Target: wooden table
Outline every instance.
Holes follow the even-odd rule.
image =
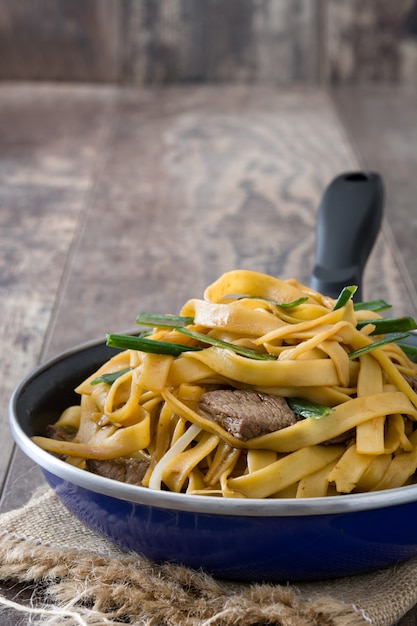
[[[416,89],[404,87],[394,93],[390,87],[346,89],[331,94],[313,87],[276,88],[264,86],[188,86],[139,90],[114,86],[83,86],[36,84],[3,84],[0,88],[0,378],[1,425],[0,458],[1,512],[21,506],[43,481],[40,471],[14,447],[7,428],[7,401],[14,386],[38,362],[83,341],[133,327],[138,310],[176,313],[187,298],[200,297],[205,286],[224,272],[239,266],[307,282],[313,263],[316,212],[323,189],[339,173],[360,168],[377,169],[384,177],[388,193],[384,226],[366,270],[364,286],[366,297],[383,297],[394,304],[394,314],[417,314],[417,266],[415,262],[415,243],[417,234],[415,133]],[[7,611],[7,624],[21,624],[19,616]],[[412,613],[401,621],[402,625],[414,623]],[[4,591],[13,597],[13,589]]]

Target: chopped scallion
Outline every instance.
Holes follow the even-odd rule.
[[[110,385],[116,380],[124,374],[132,369],[128,367],[115,372],[107,373],[100,376],[90,381],[90,385],[96,385],[100,383],[104,383]]]
[[[357,327],[359,330],[369,324],[375,325],[375,329],[370,335],[379,335],[397,332],[405,332],[416,329],[417,325],[415,321],[412,317],[399,317],[397,318],[388,318],[365,320],[358,322]]]
[[[417,363],[417,347],[415,346],[407,345],[409,344],[398,343],[399,346],[410,360],[415,363]]]
[[[346,305],[349,300],[351,299],[357,290],[357,286],[353,285],[354,286],[348,286],[344,287],[339,295],[335,304],[333,308],[334,311],[339,309]]]
[[[389,304],[385,301],[381,299],[377,299],[375,300],[367,301],[356,303],[354,303],[354,311],[363,310],[367,310],[375,312],[379,312],[385,310],[390,309],[392,305]]]
[[[381,347],[390,343],[395,343],[407,338],[409,333],[393,333],[395,334],[388,335],[382,339],[374,342],[368,345],[351,352],[348,355],[349,359],[353,360],[377,348]]]
[[[291,409],[298,415],[305,418],[319,419],[332,413],[334,410],[333,408],[323,405],[311,402],[302,398],[295,397],[293,398],[287,398],[287,402]]]
[[[283,303],[285,302],[269,301],[273,304],[279,307],[284,308],[294,308],[304,303],[308,300],[308,297],[301,297],[293,301]]]
[[[169,314],[161,314],[143,313],[143,312],[138,314],[136,319],[136,323],[147,326],[160,327],[166,327],[173,328],[182,327],[194,323],[194,318],[192,317],[171,315]]]
[[[214,338],[208,335],[185,328],[176,328],[177,331],[197,340],[216,347],[231,350],[239,355],[258,360],[276,360],[275,356],[263,353],[259,353],[253,350],[227,342]]]
[[[173,356],[179,356],[182,352],[201,350],[199,347],[149,339],[139,336],[129,335],[107,334],[107,345],[110,347],[118,348],[126,350],[129,349],[136,350],[148,353],[161,354]]]
[[[281,302],[265,298],[260,296],[256,296],[245,294],[227,294],[220,299],[223,300],[228,300],[235,299],[233,300],[248,299],[254,299],[263,301],[268,303],[274,306],[285,308],[294,308],[304,303],[308,300],[308,297],[301,297],[295,300],[288,302]]]

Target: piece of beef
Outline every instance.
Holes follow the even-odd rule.
[[[404,377],[412,389],[417,392],[417,377],[405,376]]]
[[[353,428],[331,439],[324,441],[322,445],[336,445],[345,444],[347,447],[355,442],[355,436],[356,430],[357,429]]]
[[[122,482],[141,486],[143,477],[144,477],[149,465],[147,461],[140,459],[123,458],[121,457],[110,460],[96,460],[90,459],[86,461],[86,469],[91,472],[96,474]]]
[[[69,441],[69,442],[73,440],[77,432],[77,430],[68,426],[56,426],[55,424],[51,424],[46,427],[45,432],[46,436],[52,439],[60,441]]]
[[[252,438],[284,428],[298,422],[297,417],[284,398],[250,390],[226,389],[220,389],[206,392],[201,396],[197,410],[206,417],[215,421],[231,434],[241,440],[246,441]]]

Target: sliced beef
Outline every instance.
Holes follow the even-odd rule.
[[[86,469],[91,472],[96,474],[122,482],[141,486],[143,477],[144,477],[149,465],[149,462],[139,459],[116,458],[116,459],[100,461],[89,459],[86,463]]]
[[[417,377],[405,376],[405,378],[408,383],[413,390],[417,392]]]
[[[69,442],[73,440],[76,434],[76,429],[66,426],[56,426],[55,424],[51,424],[46,427],[45,433],[47,437],[60,441],[69,441]]]
[[[297,417],[284,398],[250,390],[220,389],[206,392],[201,396],[198,409],[201,414],[217,422],[232,435],[243,441],[287,427],[297,422]]]
[[[355,436],[356,430],[357,429],[353,428],[331,439],[324,441],[322,445],[331,445],[335,444],[336,445],[345,444],[347,447],[355,442]]]

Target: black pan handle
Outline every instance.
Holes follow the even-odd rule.
[[[363,171],[343,173],[333,180],[324,192],[318,211],[316,234],[315,262],[309,284],[312,288],[335,299],[345,286],[354,285],[359,286],[354,298],[357,302],[362,300],[362,282],[364,268],[379,232],[383,213],[384,191],[382,179],[378,173]]]

